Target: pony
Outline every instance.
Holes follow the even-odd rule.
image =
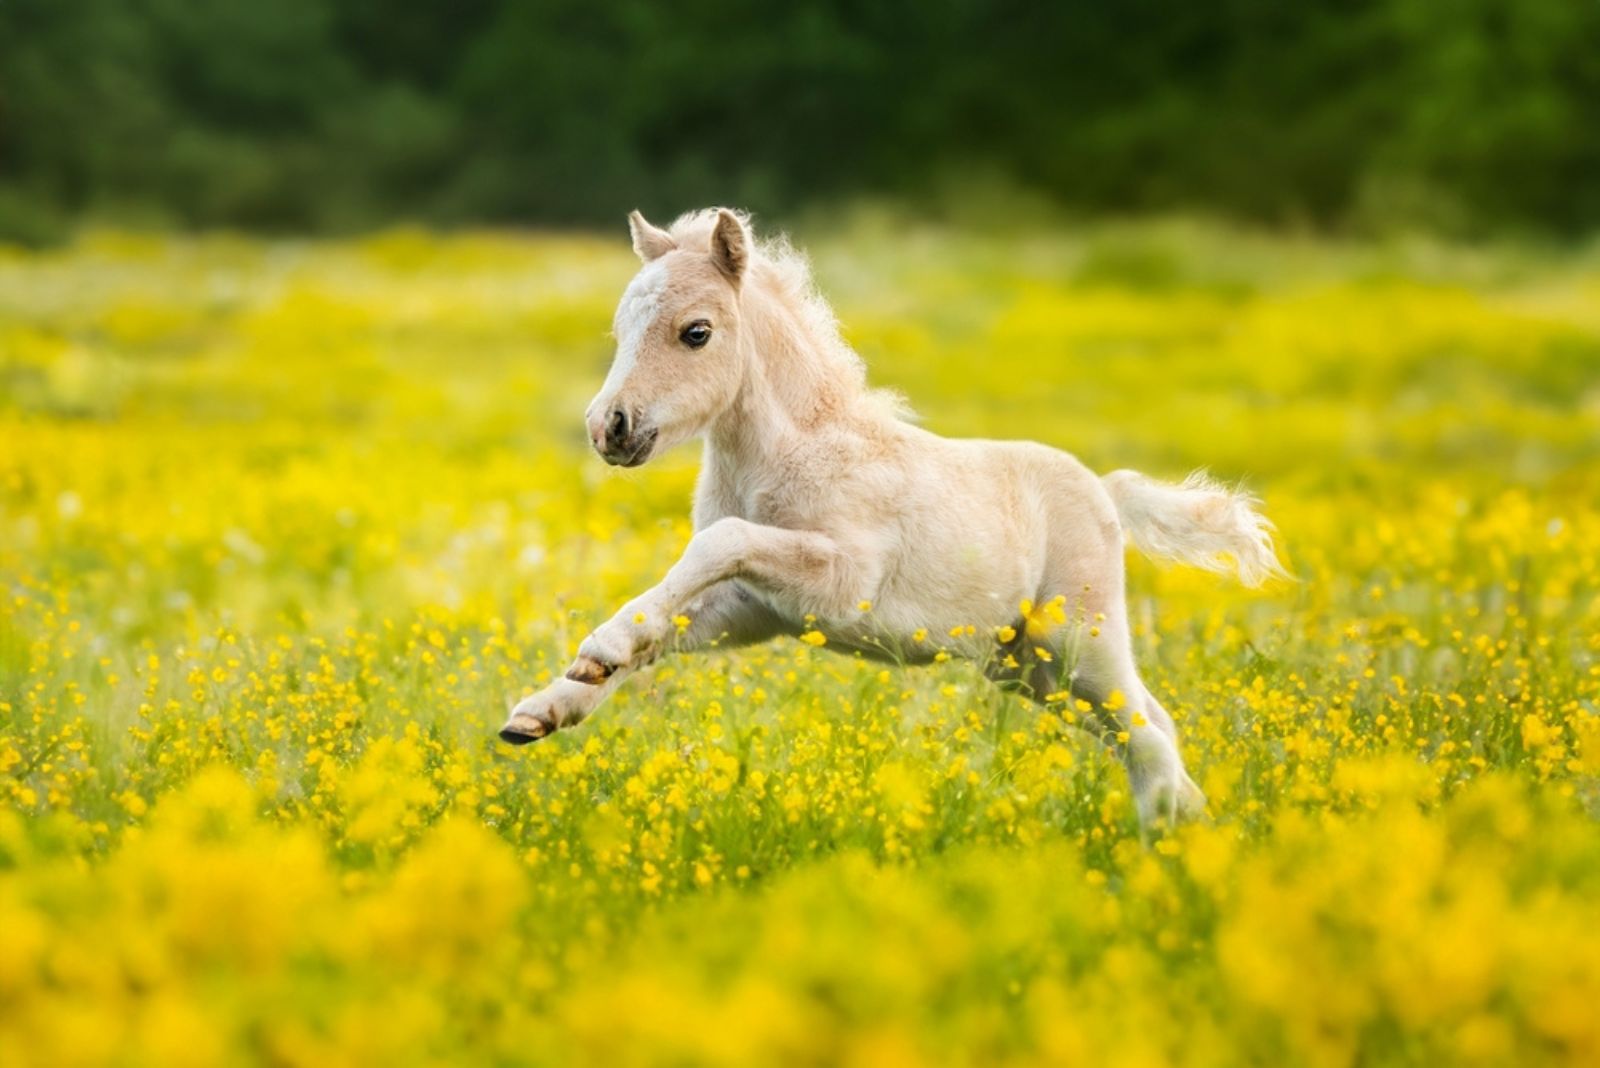
[[[980,662],[986,675],[1040,702],[1067,694],[1091,707],[1084,724],[1115,747],[1124,762],[1142,826],[1173,822],[1203,814],[1206,799],[1184,768],[1174,722],[1135,671],[1124,591],[1125,542],[1155,557],[1237,574],[1249,586],[1284,573],[1256,499],[1197,474],[1171,485],[1125,469],[1100,477],[1064,451],[1033,442],[947,439],[915,425],[897,396],[868,388],[863,362],[841,337],[834,316],[812,284],[808,263],[782,238],[757,243],[744,212],[713,208],[684,215],[662,230],[635,211],[629,217],[633,249],[643,263],[616,307],[614,361],[584,417],[591,444],[607,464],[632,468],[693,437],[704,440],[689,544],[658,584],[635,597],[585,638],[565,675],[515,705],[499,737],[522,744],[579,724],[632,674],[665,652],[734,646],[815,630],[832,649],[908,664],[929,662],[941,651]]]

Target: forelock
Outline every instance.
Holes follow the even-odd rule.
[[[751,226],[749,213],[736,209],[708,208],[682,214],[670,225],[669,231],[678,249],[691,249],[710,252],[712,234],[717,224],[720,211],[729,209],[749,233]]]

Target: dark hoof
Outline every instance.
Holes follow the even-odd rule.
[[[498,732],[501,740],[512,745],[521,746],[537,741],[545,737],[548,732],[536,733],[525,733],[506,726]]]

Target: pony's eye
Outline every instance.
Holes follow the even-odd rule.
[[[684,328],[680,335],[680,340],[689,347],[696,349],[703,347],[710,339],[712,331],[709,322],[698,320]]]

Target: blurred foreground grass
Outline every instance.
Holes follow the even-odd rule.
[[[585,452],[580,415],[608,363],[610,312],[634,265],[623,238],[389,235],[335,245],[91,235],[57,254],[0,253],[0,1063],[29,1064],[714,1063],[1594,1063],[1600,1056],[1600,637],[1600,262],[1501,250],[1321,245],[1172,223],[1019,237],[908,230],[867,220],[811,243],[821,282],[879,383],[901,388],[935,431],[1047,440],[1102,470],[1128,465],[1170,478],[1202,464],[1261,492],[1299,582],[1251,594],[1207,576],[1130,561],[1136,640],[1149,682],[1179,718],[1213,821],[1141,844],[1118,765],[1055,718],[993,691],[965,665],[890,671],[794,643],[659,664],[581,729],[517,752],[493,739],[508,702],[559,671],[587,627],[660,574],[687,538],[693,450],[620,474]]]

